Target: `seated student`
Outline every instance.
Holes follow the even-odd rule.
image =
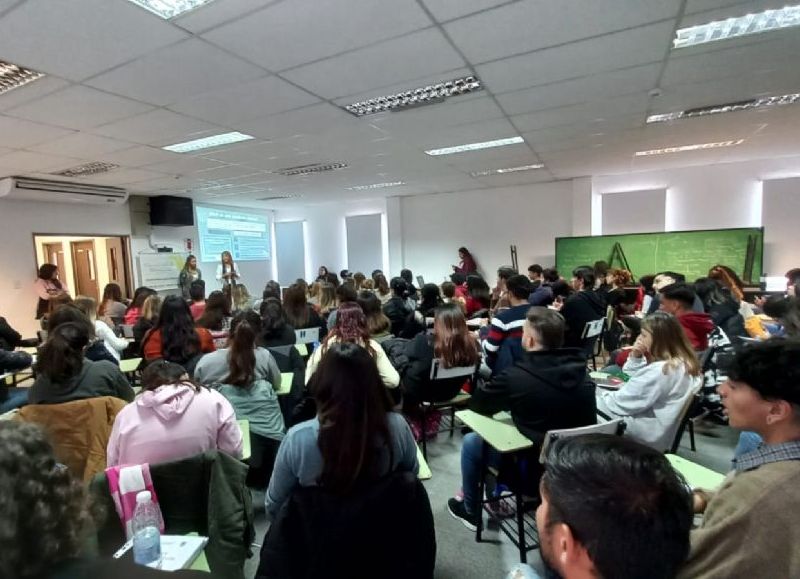
[[[497,285],[492,289],[490,307],[493,311],[510,307],[507,295],[506,281],[517,273],[514,268],[507,266],[501,266],[497,271]]]
[[[400,277],[406,282],[407,286],[407,297],[411,300],[416,302],[418,299],[418,294],[417,289],[414,284],[414,280],[412,272],[410,269],[402,269],[400,273]]]
[[[84,357],[92,361],[107,361],[111,362],[115,365],[119,366],[119,359],[113,355],[106,347],[103,341],[96,336],[94,326],[84,312],[78,308],[75,304],[70,303],[61,306],[49,316],[48,325],[49,326],[48,335],[54,331],[60,325],[66,323],[76,323],[86,327],[89,338],[89,342],[84,353]]]
[[[637,579],[673,579],[687,557],[692,517],[686,512],[692,501],[684,482],[662,454],[628,439],[610,435],[584,435],[556,441],[548,452],[540,488],[541,503],[536,513],[541,555],[548,576],[578,579],[593,577]],[[509,574],[509,579],[541,579],[529,566]]]
[[[162,298],[156,294],[146,297],[141,311],[141,315],[133,327],[134,347],[134,351],[140,355],[142,342],[146,333],[156,325],[162,304]]]
[[[337,309],[344,303],[349,302],[353,303],[357,301],[357,291],[356,291],[353,283],[348,283],[348,279],[346,282],[342,284],[335,289],[336,303],[336,308],[331,309],[327,318],[327,328],[329,332],[336,324]]]
[[[441,284],[441,291],[442,299],[444,303],[450,303],[455,301],[456,295],[455,291],[456,287],[454,283],[450,281],[446,281]]]
[[[680,414],[688,398],[695,394],[702,385],[702,377],[699,361],[678,321],[674,316],[661,312],[657,312],[644,319],[640,333],[622,370],[631,377],[616,391],[597,389],[597,413],[610,418],[623,418],[627,426],[625,434],[662,452],[669,449],[679,425]]]
[[[714,325],[720,328],[730,340],[737,341],[737,338],[748,337],[743,317],[740,312],[739,305],[728,290],[719,281],[709,278],[699,278],[694,285],[694,289],[703,304],[705,313],[709,314]]]
[[[246,286],[240,282],[235,285],[230,287],[230,301],[233,314],[243,311],[253,309],[251,296]]]
[[[609,264],[603,260],[595,262],[593,267],[595,276],[595,287],[594,285],[595,292],[599,294],[603,302],[607,302],[607,294],[610,289],[610,280],[607,279],[610,268]]]
[[[400,471],[418,473],[417,448],[408,425],[402,416],[391,411],[392,405],[371,353],[359,345],[342,341],[327,348],[309,385],[317,406],[317,417],[290,428],[281,445],[265,500],[268,513],[274,517],[293,490],[299,487],[320,486],[334,493],[346,494],[391,472]]]
[[[127,306],[123,303],[121,289],[119,285],[115,283],[109,283],[104,287],[103,296],[97,310],[97,316],[103,319],[107,324],[111,325],[115,322],[118,323],[124,319]]]
[[[49,333],[48,339],[40,349],[37,357],[36,370],[37,374],[29,393],[29,403],[34,404],[55,404],[96,397],[112,396],[128,401],[133,400],[134,393],[128,381],[116,365],[106,360],[92,361],[84,357],[84,352],[90,341],[91,326],[86,322],[67,322],[60,325]]]
[[[710,315],[704,312],[697,312],[692,310],[692,305],[698,297],[691,287],[683,283],[675,283],[661,289],[659,309],[676,316],[688,339],[693,349],[698,352],[702,352],[708,348],[708,335],[714,328],[714,323]]]
[[[112,466],[167,462],[190,457],[208,450],[219,450],[238,458],[242,455],[242,437],[233,408],[228,400],[218,392],[204,387],[192,381],[182,366],[163,360],[147,366],[142,375],[142,390],[133,403],[123,408],[116,416],[107,447],[107,465]],[[179,300],[184,301],[180,296],[171,296]]]
[[[89,577],[96,579],[146,579],[154,577],[164,579],[188,577],[202,578],[210,575],[197,571],[179,571],[172,573],[135,565],[131,559],[99,559],[91,556],[91,549],[87,547],[87,538],[93,530],[91,501],[86,487],[59,464],[47,434],[36,424],[0,420],[0,500],[0,572],[5,579],[83,579]]]
[[[21,351],[17,352],[10,351],[0,348],[0,375],[8,372],[19,371],[31,366],[33,362],[32,356],[26,352]],[[10,393],[5,379],[0,379],[0,414],[4,413],[27,404],[28,400],[28,389],[18,389],[14,392]]]
[[[185,368],[191,376],[198,359],[202,354],[216,351],[211,335],[207,329],[195,327],[188,305],[181,297],[173,295],[166,298],[163,303],[156,325],[144,336],[142,347],[143,358],[149,362],[160,359],[179,364]]]
[[[104,321],[97,319],[97,304],[93,297],[86,296],[77,296],[74,302],[75,306],[84,313],[84,314],[94,326],[95,335],[97,339],[102,341],[106,349],[116,360],[120,360],[122,352],[128,347],[128,341],[124,338],[118,337],[110,327]]]
[[[283,307],[287,323],[296,330],[315,328],[319,328],[319,339],[322,340],[327,333],[327,327],[325,323],[314,307],[307,302],[305,292],[301,286],[294,284],[287,289],[284,296]]]
[[[361,290],[364,290],[374,292],[375,288],[374,280],[371,278],[367,278],[362,282],[361,286]]]
[[[455,288],[455,297],[462,299],[466,302],[467,294],[466,279],[466,275],[459,273],[454,273],[450,275],[450,281],[454,284]]]
[[[297,339],[295,331],[293,327],[287,323],[286,316],[280,301],[275,298],[270,297],[263,300],[260,306],[259,311],[261,318],[261,330],[258,340],[259,345],[263,347],[271,347],[289,345],[295,344]]]
[[[140,316],[142,307],[147,297],[158,293],[154,290],[147,287],[140,287],[135,290],[133,298],[125,313],[123,321],[125,325],[134,325]]]
[[[197,320],[201,317],[205,310],[206,305],[205,294],[205,283],[201,281],[196,281],[191,283],[189,290],[189,296],[191,301],[190,305],[190,309],[193,319]]]
[[[489,416],[501,411],[510,411],[515,425],[523,435],[540,445],[547,431],[595,424],[595,385],[588,376],[585,358],[579,349],[563,347],[565,324],[561,315],[555,311],[544,307],[530,307],[523,330],[522,345],[526,353],[516,364],[475,391],[470,401],[470,410]],[[461,455],[463,501],[453,498],[448,501],[448,511],[468,528],[475,530],[480,516],[478,491],[483,441],[477,433],[469,433],[464,438]],[[497,467],[500,463],[500,454],[489,447],[487,458],[490,464]]]
[[[652,283],[654,294],[650,302],[649,308],[644,310],[644,314],[649,314],[659,310],[662,290],[667,287],[675,283],[686,284],[686,279],[684,275],[679,273],[667,271],[656,274]],[[703,312],[704,308],[702,303],[696,295],[694,301],[690,309],[695,312]]]
[[[331,311],[336,307],[336,296],[335,291],[338,284],[335,285],[326,281],[320,283],[319,290],[319,301],[317,310],[322,319],[326,320]]]
[[[366,290],[362,290],[358,296],[358,303],[361,307],[365,315],[366,319],[367,330],[370,338],[380,344],[382,342],[393,337],[390,332],[391,324],[389,319],[383,312],[379,298],[373,292]]]
[[[554,268],[547,268],[542,270],[540,284],[534,288],[532,285],[532,291],[528,298],[529,304],[540,306],[548,306],[553,303],[554,297],[552,286],[560,280],[558,271]]]
[[[654,287],[655,275],[649,274],[640,277],[636,297],[634,304],[634,312],[648,312],[650,308],[650,305],[656,292]]]
[[[72,304],[72,299],[70,295],[65,293],[61,293],[50,298],[47,302],[47,308],[45,313],[40,320],[40,326],[42,330],[51,330],[50,319],[55,312],[63,306]]]
[[[260,311],[261,304],[266,300],[270,298],[277,299],[280,304],[282,297],[282,293],[280,285],[279,283],[273,280],[267,282],[263,291],[261,299],[257,300],[253,303],[253,310]],[[304,279],[303,282],[305,284]]]
[[[427,325],[426,318],[430,318],[434,317],[435,310],[443,303],[441,297],[439,287],[435,284],[430,283],[423,285],[419,292],[420,299],[415,310],[407,319],[403,331],[399,337],[407,339],[412,339],[420,333],[424,333],[427,329]]]
[[[543,276],[544,270],[540,264],[533,264],[528,267],[528,277],[531,283],[532,291],[539,287],[544,280]]]
[[[230,298],[222,291],[217,290],[212,292],[207,298],[204,312],[197,321],[197,326],[208,330],[217,348],[225,347],[229,335],[230,325],[232,319],[231,304]]]
[[[399,384],[399,376],[380,344],[371,339],[367,330],[366,317],[358,303],[345,303],[339,310],[337,318],[337,324],[311,356],[308,361],[306,371],[306,383],[308,384],[325,354],[334,344],[347,342],[356,344],[366,349],[376,362],[379,373],[384,384],[388,388],[396,388]]]
[[[401,277],[396,277],[391,280],[392,297],[384,304],[383,309],[384,314],[390,319],[391,325],[391,333],[396,336],[400,336],[405,328],[406,322],[413,309],[409,304],[407,300],[408,294],[408,287],[405,281]]]
[[[468,318],[481,311],[489,309],[491,302],[491,292],[489,287],[484,279],[476,275],[469,275],[466,281],[467,292],[465,306],[465,312]]]
[[[356,291],[361,291],[363,288],[363,284],[366,280],[366,275],[362,272],[355,272],[352,277]]]
[[[373,276],[375,288],[375,292],[382,305],[384,305],[393,297],[393,293],[384,274],[379,272]]]
[[[588,354],[590,354],[596,338],[583,339],[583,333],[587,323],[601,319],[606,316],[606,306],[601,296],[594,291],[595,279],[594,268],[587,266],[575,268],[571,281],[571,285],[575,292],[565,300],[560,310],[566,324],[565,346],[581,348]]]
[[[695,511],[704,513],[703,522],[691,533],[691,553],[679,576],[688,579],[748,579],[756,577],[800,577],[800,551],[797,547],[797,513],[800,508],[800,371],[800,341],[772,339],[761,343],[749,345],[739,352],[728,371],[729,381],[720,386],[720,393],[732,427],[757,433],[765,442],[758,448],[740,456],[734,462],[734,470],[716,492],[700,491],[695,493]]]
[[[505,283],[507,300],[510,307],[500,311],[492,318],[487,336],[482,344],[487,354],[487,363],[492,370],[492,374],[496,375],[512,365],[522,354],[521,340],[527,313],[531,306],[528,301],[528,297],[531,293],[529,280],[526,276],[514,274]]]

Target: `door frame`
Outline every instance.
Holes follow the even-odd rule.
[[[103,288],[100,287],[99,278],[99,273],[97,267],[97,245],[94,238],[88,240],[70,241],[69,242],[73,266],[74,290],[77,296],[81,293],[79,292],[78,259],[78,255],[79,251],[76,247],[81,244],[91,244],[91,260],[89,264],[90,272],[94,277],[93,281],[96,287],[97,301],[101,301]],[[82,295],[90,295],[88,292]]]

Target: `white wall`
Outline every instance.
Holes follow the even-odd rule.
[[[127,206],[109,206],[81,204],[53,204],[7,200],[0,200],[0,315],[7,318],[11,324],[26,337],[33,337],[39,326],[34,318],[37,298],[31,287],[36,278],[36,254],[32,234],[113,235],[129,235],[131,230]]]
[[[422,275],[426,282],[441,283],[452,271],[451,266],[458,263],[457,249],[463,245],[472,251],[480,269],[490,283],[494,282],[497,266],[511,263],[510,245],[517,245],[519,267],[524,272],[531,263],[539,263],[546,267],[554,263],[555,237],[572,235],[572,206],[573,192],[571,180],[552,183],[433,195],[426,195],[401,198],[402,224],[403,266],[411,269],[415,275]],[[399,270],[393,263],[392,274],[396,275]]]
[[[800,254],[797,250],[799,233],[798,222],[800,215],[800,178],[764,181],[763,204],[763,222],[765,229],[764,271],[771,276],[781,276],[787,271],[793,268],[800,267]]]

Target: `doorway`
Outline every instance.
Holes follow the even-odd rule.
[[[88,241],[76,241],[70,242],[72,257],[75,279],[75,290],[77,295],[89,296],[97,300],[99,299],[99,292],[97,274],[97,268],[95,256],[95,245],[93,240]]]
[[[57,266],[58,276],[60,280],[67,280],[66,274],[64,254],[63,243],[59,242],[54,242],[52,243],[44,243],[43,246],[45,257],[46,255],[45,262],[53,264]]]

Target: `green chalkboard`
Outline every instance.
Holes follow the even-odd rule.
[[[687,281],[706,276],[710,268],[717,264],[727,265],[739,274],[745,283],[758,283],[762,273],[763,253],[763,228],[729,229],[629,234],[619,235],[556,238],[556,266],[565,278],[576,267],[583,265],[593,265],[595,261],[603,260],[611,263],[612,267],[623,267],[618,259],[611,260],[615,245],[619,243],[635,278],[661,271],[674,271],[686,275]],[[745,274],[748,252],[749,247],[753,266],[748,280]]]

